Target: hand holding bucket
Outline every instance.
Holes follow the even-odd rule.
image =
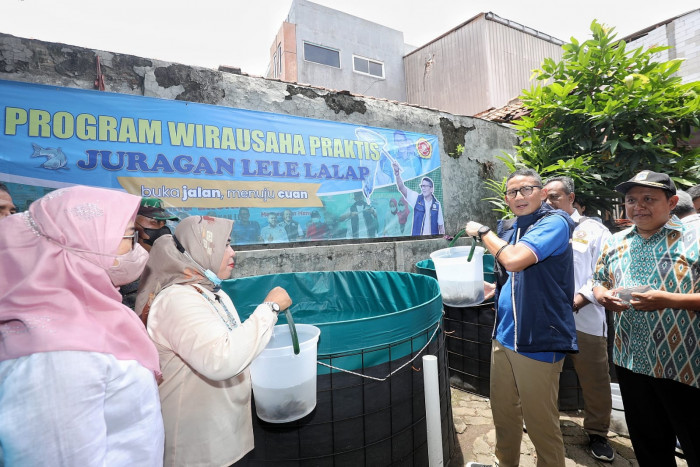
[[[292,304],[292,300],[284,289],[280,287],[274,287],[268,294],[264,302],[267,303],[272,302],[277,303],[280,308],[280,313],[284,311],[288,323],[295,356],[299,354],[300,350],[296,328],[289,308]]]
[[[291,300],[284,289],[276,286],[265,299],[280,304],[280,309],[284,309],[288,324],[273,327],[273,334],[267,346],[251,364],[251,378],[257,416],[268,423],[285,423],[300,419],[312,412],[316,405],[317,345],[320,333],[319,328],[305,324],[295,325],[290,312]]]
[[[295,328],[299,337],[300,354],[294,354],[290,333],[290,328],[286,325],[278,325],[274,327],[274,335],[264,350],[251,364],[251,378],[257,416],[268,423],[285,423],[300,419],[312,412],[316,405],[317,351],[317,345],[320,334],[319,328],[306,324],[297,324]]]
[[[476,235],[471,235],[472,241],[471,249],[467,258],[467,262],[471,262],[473,257],[474,252],[476,247]],[[449,248],[453,247],[457,240],[466,233],[467,233],[467,229],[461,229],[454,237],[449,244]]]
[[[479,304],[484,300],[483,260],[484,248],[473,245],[469,247],[461,246],[442,249],[429,254],[433,261],[444,304],[457,307],[464,307]],[[471,256],[471,260],[467,259]]]

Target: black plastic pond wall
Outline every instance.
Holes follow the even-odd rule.
[[[335,272],[290,273],[260,276],[224,281],[223,288],[231,297],[242,319],[246,318],[262,300],[262,296],[275,285],[283,286],[294,300],[291,309],[295,322],[315,325],[321,329],[318,351],[317,405],[312,413],[298,421],[282,424],[266,423],[254,416],[255,449],[243,459],[240,466],[429,466],[422,356],[433,355],[437,357],[443,461],[446,465],[455,451],[456,443],[452,413],[441,299],[436,279],[417,274],[375,271],[341,271]]]

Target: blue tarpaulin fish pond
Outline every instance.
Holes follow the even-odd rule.
[[[317,358],[322,361],[327,357],[364,352],[364,363],[351,356],[334,362],[339,367],[350,370],[377,364],[403,356],[414,350],[409,345],[406,349],[392,348],[390,357],[387,344],[399,343],[438,326],[442,315],[442,302],[437,281],[427,276],[400,272],[368,271],[342,271],[338,272],[319,272],[287,273],[257,276],[223,281],[222,288],[231,297],[242,320],[246,319],[264,299],[269,290],[277,286],[285,287],[294,304],[290,308],[295,323],[311,324],[321,329]],[[280,314],[278,325],[286,323],[284,315]],[[319,375],[324,372],[319,366]]]

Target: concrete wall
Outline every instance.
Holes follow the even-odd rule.
[[[454,234],[471,218],[495,227],[495,216],[483,198],[492,195],[483,188],[485,178],[505,176],[505,167],[495,159],[505,151],[512,151],[516,140],[513,129],[491,122],[403,104],[266,79],[132,56],[16,37],[0,34],[0,79],[20,81],[87,89],[94,89],[96,56],[100,58],[107,91],[189,101],[326,120],[388,128],[437,135],[439,144],[443,178],[446,233]],[[271,247],[262,249],[239,247],[236,275],[252,275],[273,272],[321,270],[388,270],[411,271],[415,262],[428,258],[429,252],[448,246],[443,238],[366,242],[333,241]],[[458,143],[467,147],[463,154],[456,154]]]
[[[337,90],[347,90],[356,94],[369,95],[404,102],[406,99],[403,60],[405,46],[402,32],[329,8],[304,0],[295,0],[290,10],[288,21],[296,25],[296,35],[298,82],[311,84]],[[340,69],[304,60],[303,41],[339,50],[340,54]],[[384,79],[353,72],[353,54],[384,63]]]

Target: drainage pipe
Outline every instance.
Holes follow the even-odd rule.
[[[440,409],[438,369],[437,356],[427,355],[422,357],[423,365],[424,388],[427,431],[427,437],[429,464],[430,467],[438,467],[443,466],[443,458]]]

